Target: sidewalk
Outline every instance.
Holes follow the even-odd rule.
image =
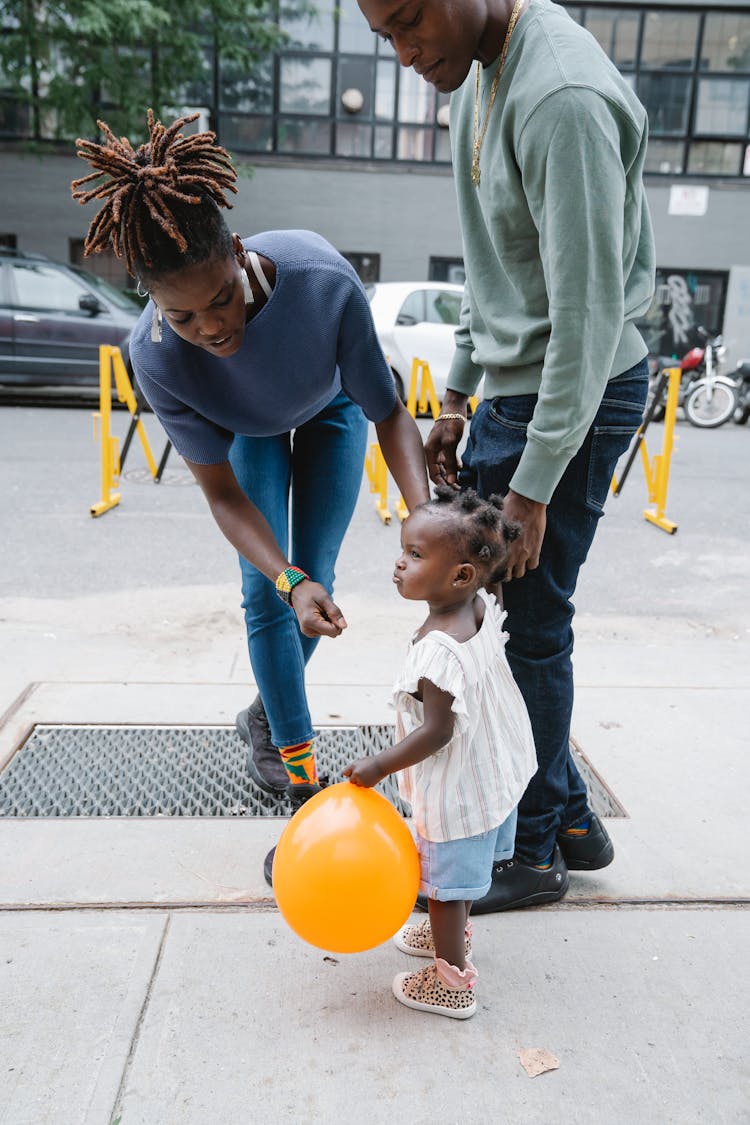
[[[710,528],[710,551],[719,561],[705,598],[684,594],[695,610],[685,614],[663,584],[657,617],[645,591],[672,571],[682,579],[712,565],[696,550],[708,533],[696,514],[693,470],[683,477],[688,504],[674,481],[681,538],[669,538],[641,521],[642,481],[610,507],[590,567],[617,577],[611,606],[593,579],[578,595],[574,737],[629,816],[608,821],[618,857],[605,872],[571,876],[570,892],[559,905],[475,919],[475,958],[480,974],[478,1014],[464,1024],[404,1010],[390,995],[390,980],[411,961],[389,944],[357,956],[330,956],[300,942],[281,919],[262,876],[262,859],[285,822],[271,818],[0,820],[0,1124],[5,1125],[212,1125],[222,1123],[448,1123],[467,1121],[546,1124],[559,1121],[688,1125],[750,1122],[746,949],[750,946],[750,886],[745,867],[750,613],[733,586],[747,552],[748,504]],[[158,580],[175,548],[152,537],[155,582],[138,586],[138,558],[120,556],[122,588],[114,593],[81,575],[77,590],[55,588],[55,597],[23,596],[11,589],[0,601],[0,768],[34,723],[231,724],[249,689],[233,561],[218,548],[208,517],[183,491],[138,494],[131,484],[130,505],[97,521],[76,520],[91,498],[87,493],[39,507],[37,529],[61,520],[57,557],[43,532],[28,544],[33,566],[76,567],[75,551],[112,579],[97,551],[150,518],[164,538],[197,528],[215,585]],[[309,670],[312,716],[318,725],[388,722],[391,674],[419,613],[380,581],[395,555],[399,529],[379,525],[365,490],[340,563],[337,593],[351,626],[339,641],[320,645]],[[560,1069],[530,1080],[517,1059],[523,1047],[547,1047],[560,1061]],[[620,572],[628,549],[634,564],[645,559],[643,596],[628,592]],[[78,420],[60,423],[75,434]]]

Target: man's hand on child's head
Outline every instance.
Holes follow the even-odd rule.
[[[344,768],[343,773],[352,783],[364,787],[372,787],[382,780],[388,773],[383,770],[376,757],[365,757],[357,760]]]

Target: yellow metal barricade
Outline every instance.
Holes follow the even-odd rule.
[[[428,408],[434,420],[440,414],[440,403],[437,396],[428,363],[418,358],[413,358],[412,363],[406,408],[413,418],[427,413]],[[370,491],[377,494],[376,511],[385,525],[391,522],[391,514],[387,502],[388,480],[388,470],[378,442],[371,444],[365,460],[365,469],[370,485]],[[399,496],[396,505],[396,515],[402,523],[409,513],[403,497]],[[478,401],[477,397],[470,397],[469,406],[472,412],[477,408]]]
[[[389,524],[391,520],[391,513],[387,507],[388,473],[386,463],[378,442],[371,445],[366,455],[365,462],[365,471],[368,478],[371,493],[376,493],[377,497],[375,505],[377,513],[384,524]]]
[[[669,534],[674,534],[678,528],[677,524],[666,517],[665,513],[672,453],[674,445],[674,431],[682,372],[680,367],[664,368],[660,376],[667,379],[667,396],[661,452],[650,459],[646,446],[645,435],[654,408],[660,399],[663,382],[659,383],[655,391],[653,404],[636,435],[636,439],[619,481],[614,476],[611,485],[614,496],[619,495],[634,459],[640,453],[650,502],[656,507],[644,509],[644,518]]]
[[[158,467],[153,455],[143,422],[140,418],[140,409],[119,348],[102,344],[99,349],[100,401],[99,411],[94,414],[94,440],[101,440],[101,499],[90,507],[90,515],[97,517],[119,504],[122,496],[117,490],[121,469],[119,441],[111,432],[112,394],[113,378],[118,401],[125,404],[133,417],[135,432],[140,440],[151,476],[158,481],[168,452],[168,445]]]
[[[440,405],[435,390],[428,363],[415,357],[412,362],[409,389],[406,405],[407,410],[415,419],[418,414],[426,414],[428,405],[433,418],[437,417],[440,411]]]

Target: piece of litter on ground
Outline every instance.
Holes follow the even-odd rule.
[[[560,1062],[550,1051],[544,1048],[524,1048],[519,1051],[519,1057],[521,1064],[531,1078],[546,1072],[560,1068]]]

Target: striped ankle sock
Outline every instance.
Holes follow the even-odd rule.
[[[296,744],[278,748],[289,779],[290,784],[317,784],[318,780],[313,744],[313,739]]]
[[[545,862],[531,865],[536,869],[544,871],[548,870],[552,867],[554,858],[554,851],[549,860]]]
[[[587,835],[592,821],[588,817],[586,820],[571,828],[567,828],[563,830],[565,836],[576,838]]]

